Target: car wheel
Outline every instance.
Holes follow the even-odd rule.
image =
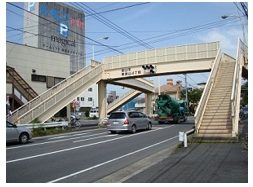
[[[22,133],[19,138],[19,142],[23,144],[27,143],[29,139],[29,135],[26,133]]]
[[[134,124],[131,128],[131,131],[133,134],[136,133],[136,126]]]
[[[111,131],[110,130],[111,134],[115,134],[117,132],[115,131]]]
[[[148,130],[151,130],[152,128],[152,124],[150,122],[148,125]]]
[[[146,130],[150,130],[151,129],[151,125],[150,121],[147,125]]]

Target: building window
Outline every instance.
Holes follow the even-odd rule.
[[[55,85],[64,80],[66,78],[55,77],[54,79],[54,83]]]
[[[47,79],[47,88],[50,88],[54,86],[54,77],[48,76]]]
[[[88,100],[89,101],[93,101],[93,98],[89,97]]]
[[[84,97],[81,97],[81,101],[84,101]]]
[[[41,82],[46,82],[46,76],[33,74],[31,75],[31,79],[32,81]]]
[[[89,88],[88,91],[91,92],[92,92],[92,88]]]

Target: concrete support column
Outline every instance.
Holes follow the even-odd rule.
[[[151,116],[152,114],[152,93],[147,93],[146,95],[145,102],[145,106],[146,110],[145,111],[146,115]]]
[[[67,110],[67,117],[70,121],[71,111],[71,104],[69,104],[66,106]]]
[[[102,119],[106,118],[107,114],[106,109],[106,82],[104,81],[99,81],[98,84],[98,98],[99,114],[99,121],[104,120]]]

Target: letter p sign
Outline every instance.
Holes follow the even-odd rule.
[[[60,23],[60,34],[64,36],[65,37],[69,36],[68,35],[68,26],[62,23]]]
[[[35,2],[28,2],[28,9],[29,13],[30,11],[34,11],[35,9]]]

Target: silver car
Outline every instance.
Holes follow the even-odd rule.
[[[32,137],[32,133],[31,130],[25,127],[19,127],[7,121],[6,122],[6,142],[19,142],[23,144],[28,142]]]
[[[128,111],[130,112],[112,112],[109,117],[107,121],[107,130],[111,132],[111,133],[115,133],[118,131],[129,131],[133,133],[134,133],[138,130],[144,129],[151,130],[152,128],[152,124],[149,118],[144,114],[140,112],[132,111]]]

